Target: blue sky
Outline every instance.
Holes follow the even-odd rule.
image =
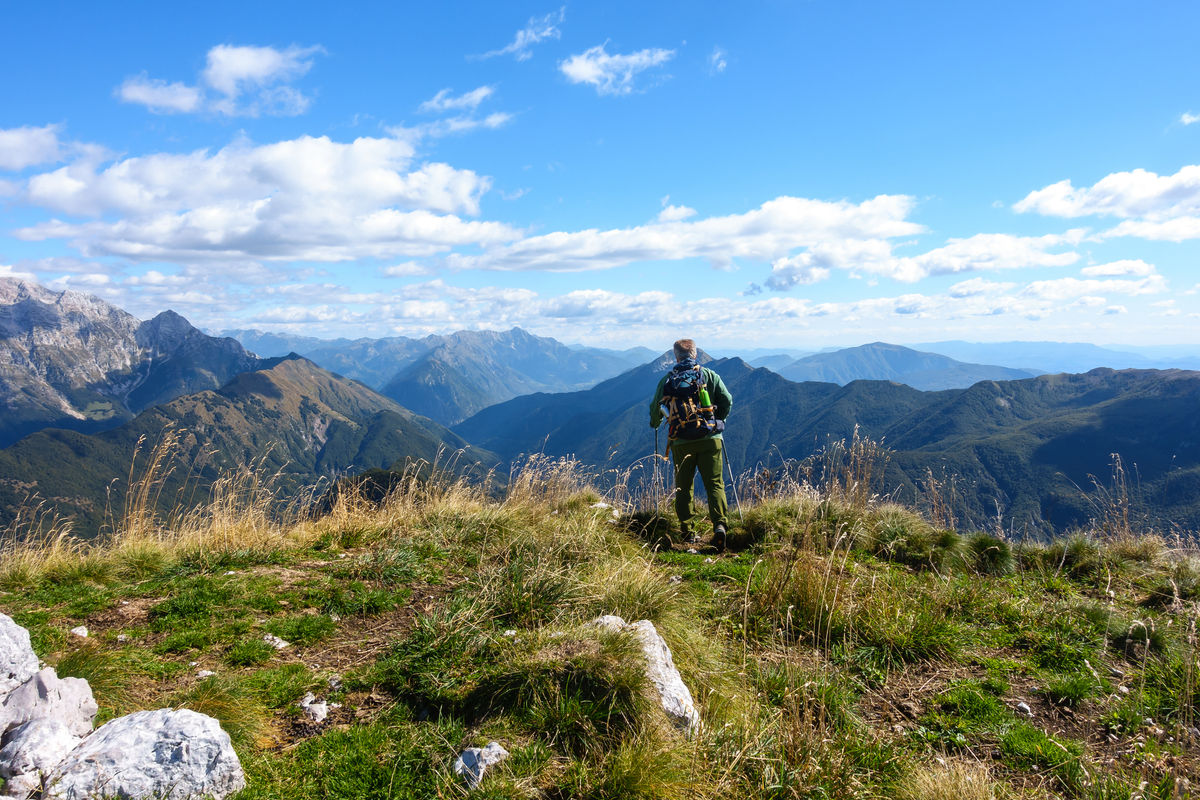
[[[206,329],[253,328],[328,336],[411,335],[516,325],[569,342],[657,348],[683,334],[711,347],[811,348],[869,342],[1048,340],[1135,344],[1199,343],[1200,281],[1200,6],[1193,3],[1090,2],[1051,3],[760,2],[355,4],[336,11],[317,3],[24,4],[8,9],[0,102],[0,274],[93,293],[144,317],[171,307]]]

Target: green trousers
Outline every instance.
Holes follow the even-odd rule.
[[[693,498],[694,473],[699,472],[708,497],[709,515],[713,525],[727,525],[727,504],[723,479],[723,441],[719,438],[706,438],[697,440],[677,440],[672,443],[671,450],[675,465],[675,509],[682,531],[686,534],[693,532],[699,519]]]

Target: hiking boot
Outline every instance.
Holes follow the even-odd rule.
[[[695,532],[685,530],[681,532],[683,541],[688,544],[697,544],[701,541],[699,535]]]
[[[714,535],[711,543],[718,553],[723,553],[726,549],[726,537],[727,531],[725,525],[719,524],[714,527]]]

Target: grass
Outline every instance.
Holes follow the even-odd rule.
[[[462,796],[450,765],[461,748],[500,740],[513,754],[474,795],[489,798],[1164,798],[1194,793],[1200,744],[1191,735],[1200,698],[1196,561],[1175,555],[1160,539],[1099,527],[1055,543],[1013,542],[990,533],[954,531],[944,514],[927,517],[874,496],[880,466],[871,445],[857,439],[830,449],[808,474],[791,481],[742,485],[743,513],[731,532],[732,553],[721,558],[671,548],[660,510],[622,506],[634,493],[600,495],[574,462],[535,459],[514,474],[510,493],[495,499],[462,480],[399,481],[390,495],[367,502],[343,492],[321,518],[272,519],[255,498],[262,488],[244,477],[212,508],[166,523],[141,516],[107,541],[87,544],[46,522],[39,537],[5,545],[0,567],[0,608],[29,628],[38,654],[65,674],[89,679],[106,718],[144,708],[183,706],[215,716],[231,735],[249,775],[243,798],[373,797],[412,798]],[[701,712],[703,727],[691,737],[674,728],[659,707],[638,646],[627,636],[600,634],[587,623],[604,613],[654,621]],[[308,692],[343,705],[329,724],[310,725],[295,704]],[[620,517],[591,507],[602,498],[618,505]],[[80,623],[93,632],[84,642],[66,632]],[[292,643],[278,651],[262,639],[268,633]]]

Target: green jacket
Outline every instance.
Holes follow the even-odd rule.
[[[703,377],[707,385],[707,389],[714,408],[714,414],[717,419],[725,420],[730,412],[733,400],[731,394],[717,373],[706,367],[701,367]],[[657,428],[665,418],[661,407],[663,400],[664,387],[670,373],[668,372],[659,382],[650,404],[650,427]],[[722,433],[714,433],[705,438],[722,438]]]

